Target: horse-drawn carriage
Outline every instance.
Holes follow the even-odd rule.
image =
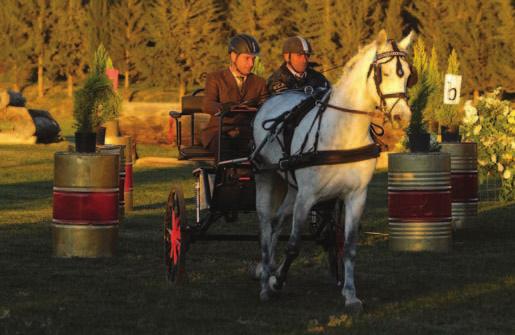
[[[251,151],[251,138],[240,137],[236,139],[226,135],[228,128],[236,125],[225,126],[224,120],[239,113],[256,112],[247,107],[237,106],[220,111],[219,151],[215,160],[214,154],[196,142],[196,119],[202,111],[202,90],[197,90],[190,96],[182,97],[182,112],[173,111],[169,114],[175,120],[176,132],[176,142],[180,160],[195,161],[199,166],[192,171],[195,181],[195,208],[187,209],[182,188],[177,185],[172,185],[167,202],[164,223],[164,253],[167,279],[174,284],[185,274],[185,261],[190,245],[198,241],[216,240],[221,241],[259,241],[259,233],[252,234],[211,234],[207,231],[213,224],[222,219],[228,222],[236,222],[239,213],[256,212],[255,168],[249,158]],[[318,204],[311,213],[310,233],[303,236],[303,240],[314,240],[327,250],[331,273],[335,276],[338,286],[342,280],[341,258],[343,251],[343,234],[342,227],[336,224],[339,211],[335,209],[335,200]],[[184,120],[188,116],[190,134],[187,138],[183,138]],[[288,236],[282,235],[279,240],[287,240]],[[243,141],[241,145],[234,145],[234,141]],[[227,148],[245,148],[240,150],[231,150]]]
[[[355,293],[354,274],[359,222],[365,206],[368,185],[374,173],[377,158],[381,150],[370,118],[380,113],[396,127],[406,127],[411,117],[406,90],[416,82],[416,73],[407,60],[407,48],[412,42],[412,33],[398,43],[388,39],[385,32],[381,31],[373,42],[361,49],[346,65],[341,78],[331,91],[318,95],[313,92],[288,92],[274,96],[266,101],[254,118],[252,132],[255,148],[249,157],[249,152],[229,153],[223,119],[244,111],[241,106],[220,111],[218,163],[204,165],[194,171],[197,182],[196,221],[189,225],[182,189],[172,187],[168,201],[164,227],[165,257],[169,281],[175,282],[184,271],[182,267],[190,243],[203,239],[234,240],[255,240],[259,237],[262,258],[256,271],[260,279],[260,299],[265,301],[283,286],[290,266],[299,254],[301,240],[307,238],[301,234],[303,226],[310,225],[312,233],[309,238],[316,240],[328,251],[330,267],[345,300],[345,307],[352,311],[361,311],[362,303]],[[183,112],[170,114],[177,122],[178,144],[181,159],[213,162],[213,156],[194,143],[194,116],[201,111],[201,97],[196,95],[183,99]],[[252,236],[233,235],[208,237],[207,229],[222,216],[228,221],[235,219],[237,211],[256,211],[260,224],[260,233]],[[181,146],[181,118],[185,115],[191,116],[192,138],[190,146]],[[275,252],[277,241],[287,239],[285,254],[279,266],[275,262]],[[281,228],[285,222],[292,222],[290,234],[286,238],[280,235]],[[287,131],[292,118],[294,131]]]

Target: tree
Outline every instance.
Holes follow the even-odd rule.
[[[22,83],[22,69],[28,67],[28,55],[30,47],[29,42],[27,28],[22,19],[22,13],[20,0],[5,0],[0,7],[0,44],[3,46],[0,49],[0,59],[9,69],[12,74],[14,83],[13,86],[14,90],[19,91]]]
[[[406,0],[390,0],[387,5],[384,15],[384,27],[389,37],[394,39],[398,40],[402,38],[404,22],[403,21],[402,12],[406,4]]]
[[[440,108],[435,111],[435,116],[441,126],[451,127],[458,125],[462,116],[461,113],[461,105],[446,105],[442,104]],[[446,74],[451,74],[460,75],[460,64],[458,58],[457,52],[453,49],[451,53],[448,58]],[[443,99],[443,94],[441,94],[441,98]]]
[[[57,1],[52,3],[52,13],[57,18],[53,28],[49,44],[49,49],[51,53],[50,58],[51,63],[49,67],[51,71],[57,74],[66,76],[67,82],[67,93],[69,97],[73,97],[73,90],[74,80],[80,73],[87,57],[87,36],[82,33],[87,30],[86,13],[85,9],[81,3],[81,0],[69,0],[65,2]]]
[[[305,0],[305,9],[301,11],[295,11],[298,16],[297,21],[297,27],[299,34],[308,39],[311,44],[314,51],[313,61],[317,62],[321,62],[323,71],[342,61],[337,57],[339,45],[335,43],[334,38],[337,33],[333,24],[333,12],[334,6],[331,0],[325,0],[321,1],[313,0]]]
[[[428,99],[427,104],[423,112],[424,118],[433,133],[437,133],[438,131],[436,122],[437,120],[436,116],[443,107],[443,76],[439,69],[439,61],[435,46],[432,46],[431,54],[427,68],[427,80],[430,87],[430,91],[431,93]]]
[[[89,55],[88,59],[92,59],[96,51],[100,44],[106,45],[110,45],[110,29],[111,25],[110,20],[110,8],[113,0],[88,0],[87,7],[88,19],[89,23],[88,25]]]
[[[138,70],[137,63],[144,57],[145,45],[147,41],[147,37],[145,33],[145,10],[144,1],[140,0],[122,0],[113,6],[110,15],[112,24],[111,37],[111,43],[108,47],[113,55],[113,60],[116,66],[120,68],[124,75],[124,89],[128,90],[130,82],[130,78],[138,74]]]
[[[33,64],[37,66],[37,87],[38,97],[43,97],[44,93],[44,75],[45,61],[48,60],[48,55],[45,51],[50,37],[50,32],[52,24],[52,19],[50,7],[50,0],[32,0],[28,1],[20,1],[20,7],[23,16],[22,19],[28,33],[28,42],[30,47],[29,56]]]
[[[435,46],[440,58],[445,59],[452,48],[456,49],[462,59],[464,85],[467,90],[478,89],[483,90],[495,87],[500,84],[515,90],[512,78],[515,76],[513,53],[514,39],[512,35],[514,23],[513,9],[507,0],[482,1],[478,0],[471,0],[466,2],[456,1],[435,0],[433,1],[416,1],[410,6],[409,11],[418,21],[420,30],[430,45]]]
[[[246,33],[252,35],[259,43],[261,50],[261,56],[266,73],[271,73],[283,61],[280,52],[284,38],[285,39],[293,34],[293,29],[287,26],[287,19],[288,7],[280,2],[269,0],[236,0],[229,2],[229,16],[228,20],[233,33]]]
[[[155,44],[154,53],[156,75],[165,80],[164,84],[174,84],[179,86],[179,96],[183,95],[188,85],[198,85],[204,73],[219,67],[224,58],[225,43],[221,43],[222,26],[220,6],[214,0],[179,0],[172,2],[165,0],[157,0],[150,11],[150,19],[149,30]]]
[[[333,17],[334,28],[336,32],[336,44],[339,46],[338,55],[339,60],[349,60],[355,54],[362,43],[370,38],[380,30],[381,7],[377,0],[367,0],[361,1],[343,0],[334,2]]]

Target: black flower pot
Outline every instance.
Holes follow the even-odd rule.
[[[429,152],[430,148],[430,134],[428,133],[416,133],[412,134],[409,134],[408,137],[409,144],[408,146],[411,152]]]
[[[75,135],[75,141],[76,151],[79,152],[86,153],[90,152],[92,153],[96,151],[96,137],[97,137],[96,133],[86,133],[76,132]]]
[[[454,142],[458,142],[458,144],[461,140],[461,137],[459,133],[459,128],[455,126],[448,126],[450,127],[445,126],[441,126],[441,134],[442,142],[447,142],[445,143]]]
[[[96,136],[96,144],[99,145],[104,145],[105,143],[106,128],[104,127],[100,127],[97,129]]]

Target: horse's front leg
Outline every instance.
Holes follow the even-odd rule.
[[[272,256],[273,252],[272,235],[272,222],[278,207],[284,197],[284,193],[285,188],[281,186],[281,181],[279,177],[272,173],[260,173],[255,175],[256,185],[256,211],[258,216],[260,227],[261,262],[256,267],[254,271],[256,277],[261,281],[260,300],[268,300],[269,296],[269,279],[274,267]]]
[[[364,209],[367,193],[367,189],[363,189],[356,192],[352,192],[345,197],[345,237],[343,262],[344,272],[344,285],[342,290],[342,294],[345,299],[345,307],[352,313],[359,313],[362,309],[362,302],[356,297],[356,290],[354,282],[354,269],[358,237],[359,221]]]
[[[292,263],[299,256],[301,237],[301,230],[305,222],[307,221],[310,210],[314,203],[315,202],[311,199],[307,201],[301,196],[297,195],[294,206],[293,213],[293,219],[291,233],[286,248],[285,256],[275,275],[270,277],[270,287],[275,291],[280,290],[283,286],[286,280],[287,274]]]
[[[285,222],[291,220],[297,190],[289,186],[285,199],[279,208],[272,222],[272,239],[270,251],[270,256],[272,265],[275,266],[275,257],[276,247],[281,233]]]

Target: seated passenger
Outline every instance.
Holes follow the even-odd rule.
[[[257,41],[249,35],[239,34],[230,39],[228,50],[231,65],[227,68],[208,74],[206,80],[203,107],[203,111],[212,115],[207,127],[202,131],[201,138],[202,145],[217,156],[218,148],[219,117],[214,115],[222,110],[222,106],[236,106],[243,105],[256,108],[263,103],[267,95],[266,83],[264,79],[252,73],[255,59],[260,50]],[[250,124],[256,110],[247,114],[238,114],[232,117],[224,117],[224,127],[228,126],[224,134],[234,138],[251,138],[252,129]],[[243,148],[233,148],[239,152]],[[230,125],[235,125],[231,129]],[[242,141],[234,141],[237,143]]]
[[[282,53],[283,53],[284,63],[267,79],[267,87],[270,94],[276,94],[289,89],[302,89],[308,86],[315,88],[330,88],[330,84],[326,78],[320,73],[309,67],[309,58],[312,53],[312,49],[309,43],[305,39],[300,36],[295,36],[287,39],[284,43]]]

